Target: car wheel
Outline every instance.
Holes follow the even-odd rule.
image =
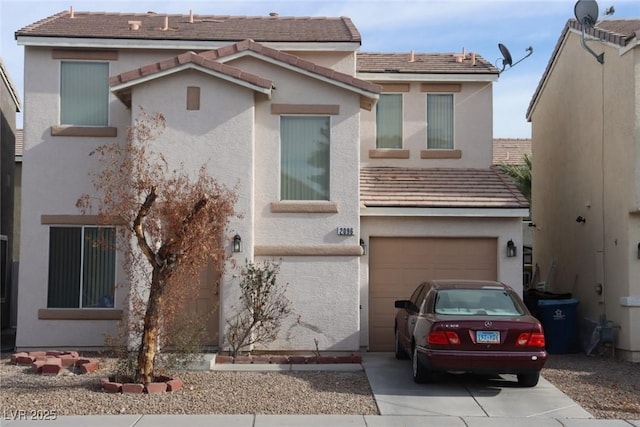
[[[401,346],[399,338],[399,334],[396,328],[395,333],[395,355],[396,359],[400,360],[404,360],[408,359],[407,354]]]
[[[517,377],[518,382],[520,386],[527,387],[532,387],[536,386],[539,380],[540,372],[538,371],[539,372],[518,374]]]
[[[430,378],[430,374],[427,369],[424,365],[420,360],[418,356],[418,352],[416,347],[414,345],[412,356],[412,368],[413,378],[416,383],[425,383],[429,382]]]

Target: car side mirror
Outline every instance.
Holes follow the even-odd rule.
[[[395,308],[404,309],[409,309],[412,305],[411,301],[407,300],[396,300],[395,303]]]

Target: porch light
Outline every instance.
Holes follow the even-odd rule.
[[[362,253],[363,255],[367,255],[367,246],[362,238],[360,238],[359,243],[361,247],[363,252]],[[640,245],[639,246],[640,248]]]
[[[240,253],[242,250],[241,238],[239,234],[235,234],[235,235],[233,238],[233,252],[236,253]]]
[[[513,257],[517,256],[517,249],[513,241],[513,240],[510,239],[507,243],[506,248],[506,256],[509,257]]]

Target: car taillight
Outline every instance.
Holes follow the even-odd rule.
[[[459,345],[460,341],[459,337],[456,332],[452,331],[431,331],[428,336],[428,344],[433,345]]]
[[[545,338],[543,333],[539,332],[535,332],[531,333],[526,331],[525,333],[521,333],[516,341],[516,346],[540,347],[542,348],[545,347]]]

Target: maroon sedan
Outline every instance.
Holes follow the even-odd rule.
[[[488,374],[516,374],[520,386],[533,387],[538,383],[540,372],[546,362],[545,339],[541,323],[531,315],[519,296],[508,286],[499,282],[458,280],[435,280],[421,283],[408,300],[397,300],[394,305],[398,309],[395,320],[395,354],[399,360],[411,355],[414,380],[419,383],[429,382],[435,372],[452,371]]]

